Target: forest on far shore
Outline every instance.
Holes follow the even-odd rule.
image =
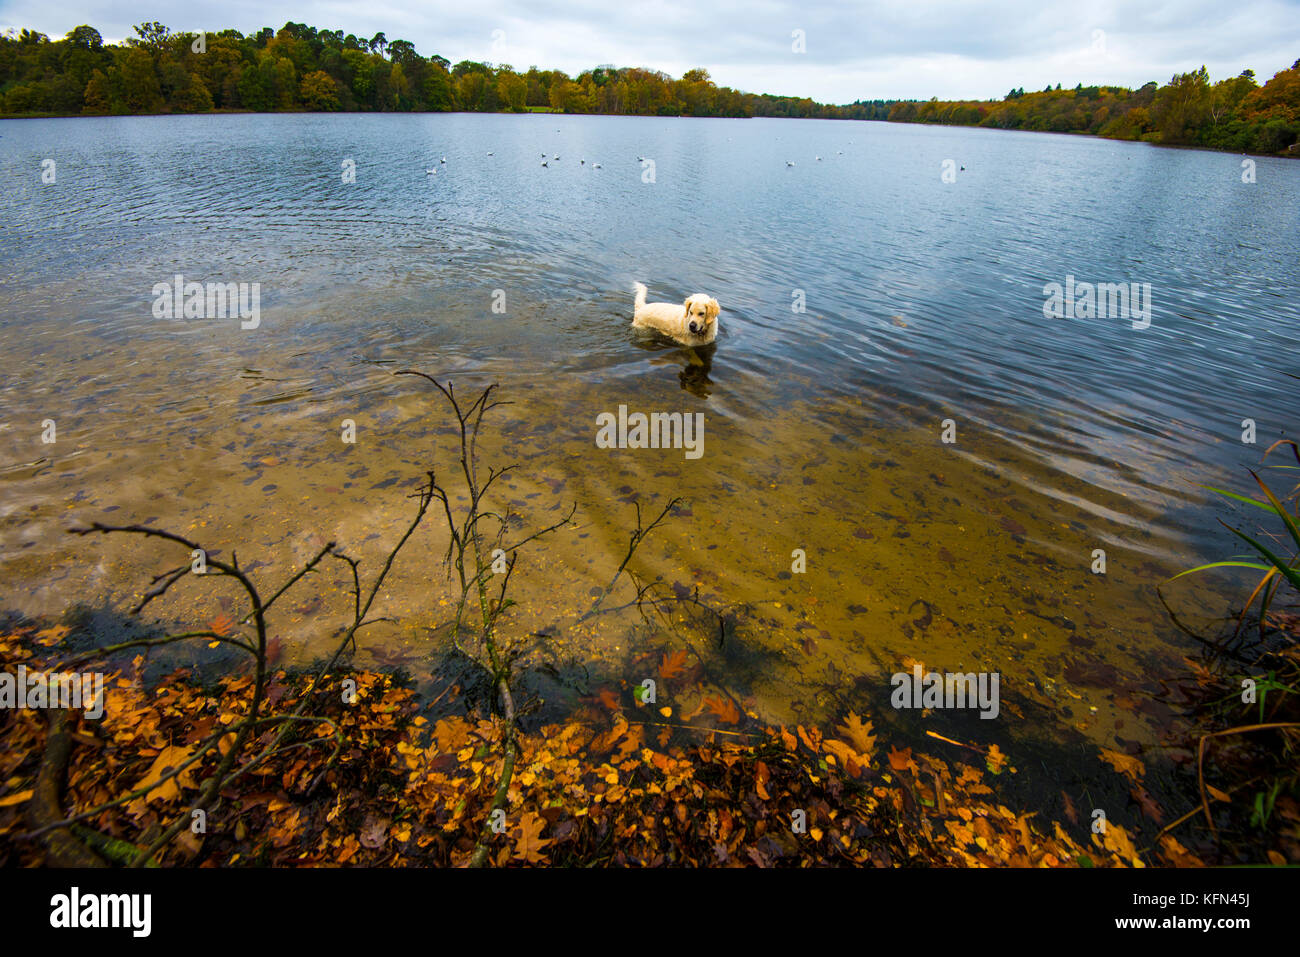
[[[747,93],[714,84],[706,69],[690,69],[679,80],[652,69],[599,66],[571,78],[563,72],[465,60],[455,64],[440,56],[421,56],[412,43],[379,33],[369,39],[291,22],[276,32],[268,26],[248,37],[233,29],[209,34],[173,33],[158,21],[135,26],[136,35],[118,45],[105,43],[96,29],[82,24],[57,41],[32,30],[0,34],[0,114],[11,116],[62,115],[114,115],[224,111],[555,112],[630,115],[852,119],[928,123],[1090,134],[1122,139],[1260,153],[1300,150],[1300,59],[1261,86],[1252,70],[1213,83],[1205,68],[1173,76],[1164,86],[1152,81],[1137,90],[1113,86],[1011,90],[1001,101],[861,100],[845,105],[822,104],[806,98]]]

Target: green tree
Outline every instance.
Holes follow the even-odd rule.
[[[1199,70],[1174,76],[1168,85],[1159,89],[1153,102],[1151,113],[1153,122],[1163,142],[1182,143],[1193,141],[1200,128],[1211,120],[1211,90],[1207,70],[1203,65]]]
[[[128,50],[121,66],[125,105],[131,113],[147,113],[158,112],[162,107],[163,103],[159,81],[152,58],[147,50],[141,47],[136,47]]]

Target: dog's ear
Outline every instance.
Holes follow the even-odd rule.
[[[712,318],[716,318],[720,312],[720,307],[716,299],[710,298],[706,307],[706,314]]]
[[[689,319],[693,296],[685,298],[683,305],[686,315]]]

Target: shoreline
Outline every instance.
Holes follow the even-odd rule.
[[[1200,151],[1231,155],[1300,160],[1300,143],[1293,144],[1284,151],[1271,153],[1231,150],[1193,144],[1158,143],[1147,140],[1112,137],[1081,131],[1031,130],[974,124],[929,123],[906,120],[882,120],[845,117],[719,116],[697,116],[686,114],[663,116],[648,114],[602,113],[563,113],[556,111],[527,110],[523,112],[458,110],[420,111],[358,111],[282,110],[265,112],[231,109],[186,113],[165,112],[108,114],[60,113],[0,114],[0,121],[50,119],[106,119],[156,117],[318,115],[376,116],[447,115],[476,115],[570,117],[583,116],[664,120],[801,120],[858,123],[876,123],[888,125],[951,128],[1079,137],[1118,143],[1129,143],[1164,149]]]

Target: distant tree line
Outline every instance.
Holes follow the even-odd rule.
[[[1244,70],[1239,76],[1212,83],[1205,68],[1173,76],[1164,87],[1151,81],[1136,91],[1120,87],[1077,86],[1073,90],[1049,87],[1041,92],[1010,91],[1002,101],[909,101],[892,103],[887,118],[892,121],[986,126],[995,128],[1096,134],[1104,137],[1272,154],[1289,148],[1300,139],[1300,59],[1291,66],[1260,87],[1252,70]]]
[[[1260,87],[1249,69],[1237,77],[1211,84],[1205,69],[1173,77],[1167,86],[1050,88],[1039,93],[1013,89],[1002,101],[862,101],[833,106],[804,98],[745,93],[713,83],[706,69],[692,69],[677,80],[659,71],[602,65],[572,78],[558,70],[517,71],[509,65],[421,56],[411,42],[378,34],[369,39],[291,22],[276,32],[267,27],[248,37],[233,29],[209,34],[173,33],[159,22],[140,24],[122,45],[105,44],[98,30],[80,25],[58,41],[28,29],[0,34],[0,113],[7,115],[107,115],[228,111],[396,111],[557,112],[673,116],[822,118],[934,123],[1097,134],[1101,136],[1259,152],[1280,152],[1300,139],[1300,61]]]
[[[825,106],[809,99],[748,94],[714,84],[705,69],[693,69],[677,80],[655,70],[599,66],[572,79],[562,71],[531,68],[522,74],[512,67],[465,60],[455,64],[440,56],[423,57],[407,40],[388,40],[382,32],[369,39],[290,22],[277,32],[268,27],[248,37],[233,29],[211,34],[172,33],[158,21],[135,26],[135,35],[120,45],[105,44],[98,30],[80,25],[59,41],[27,29],[0,35],[0,111],[7,115],[183,113],[215,110],[278,111],[445,111],[522,112],[538,108],[562,112],[677,116],[886,118],[888,103]]]

